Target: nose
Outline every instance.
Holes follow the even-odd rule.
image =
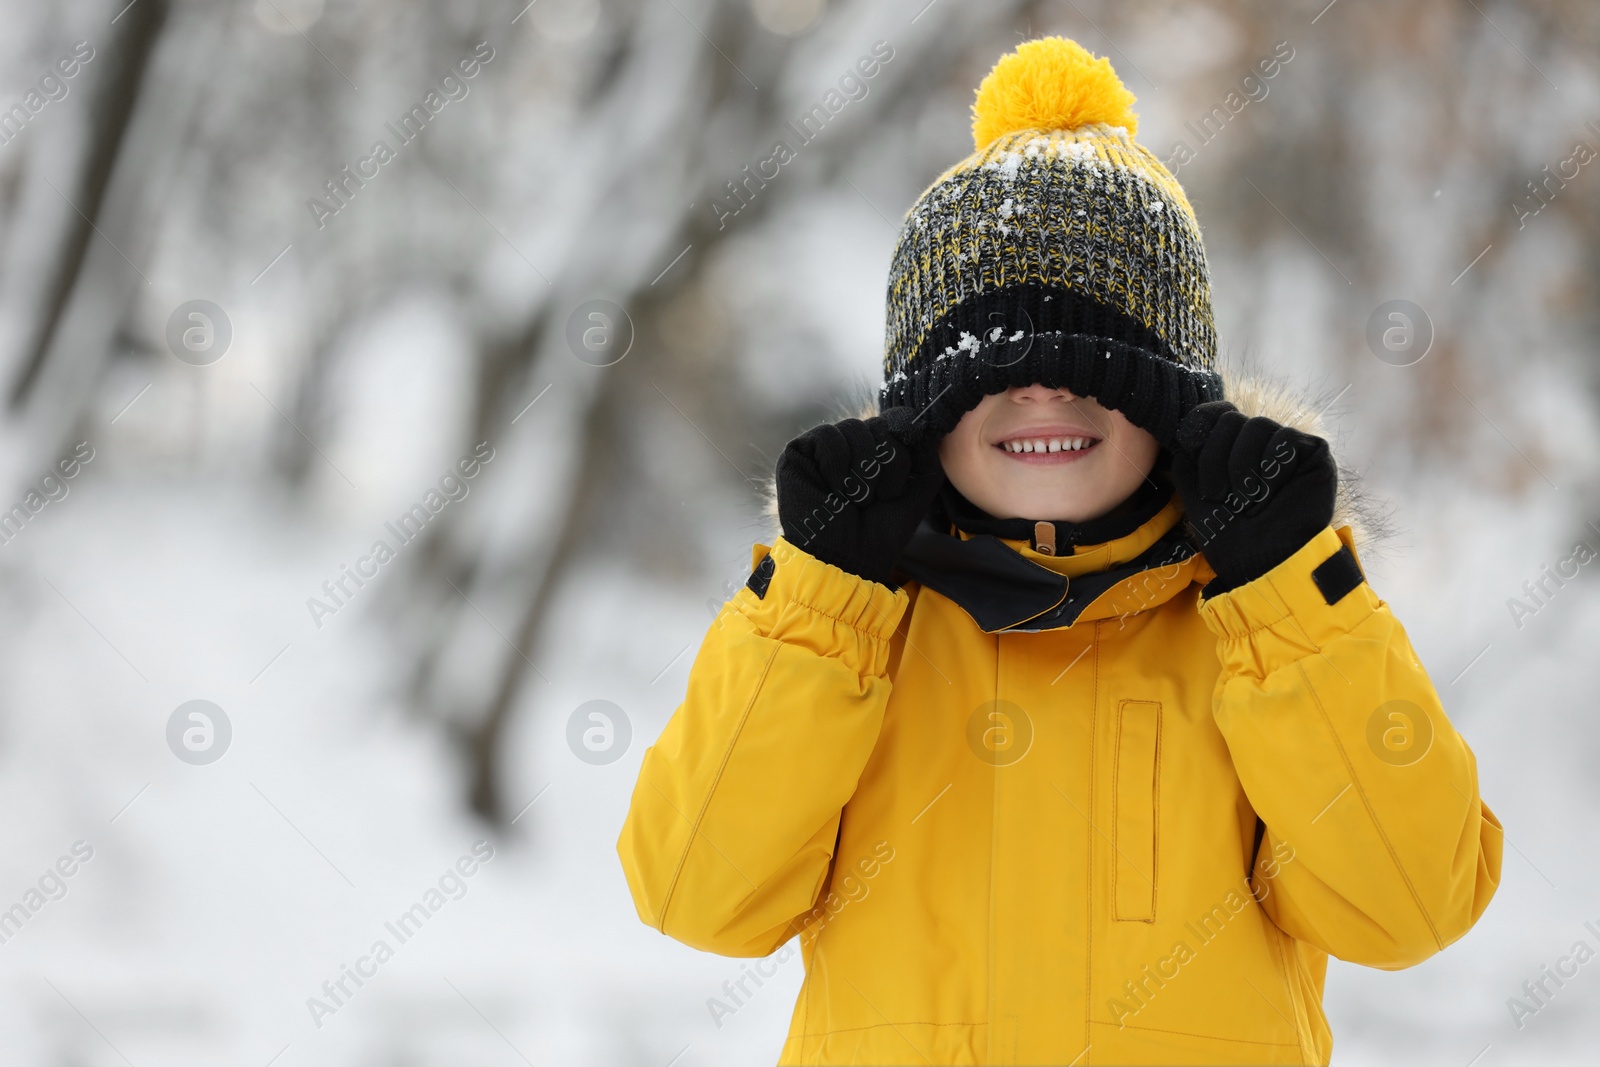
[[[1014,387],[1008,390],[1008,396],[1011,400],[1024,403],[1042,403],[1057,399],[1068,401],[1076,399],[1075,394],[1065,388],[1052,388],[1036,383],[1028,386]]]

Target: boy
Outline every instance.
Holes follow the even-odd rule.
[[[687,697],[645,758],[618,848],[640,918],[686,944],[731,956],[766,957],[798,935],[807,973],[780,1062],[800,1064],[1327,1064],[1333,1042],[1320,1004],[1328,955],[1386,970],[1413,966],[1465,934],[1499,883],[1502,830],[1478,794],[1475,758],[1449,721],[1399,622],[1362,577],[1351,494],[1304,404],[1217,373],[1207,266],[1192,209],[1172,176],[1136,141],[1132,98],[1109,67],[1072,42],[1048,37],[1003,58],[978,90],[973,155],[937,179],[908,214],[892,265],[883,413],[815,428],[790,443],[777,464],[776,507],[783,535],[754,549],[751,579],[721,611],[691,669]]]

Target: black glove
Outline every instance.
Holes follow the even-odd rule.
[[[1177,430],[1170,472],[1184,506],[1186,528],[1191,541],[1204,555],[1218,577],[1201,591],[1207,598],[1254,580],[1288,558],[1331,522],[1337,488],[1337,467],[1325,439],[1296,430],[1262,416],[1246,417],[1231,403],[1221,400],[1199,404],[1183,418]]]
[[[777,464],[778,514],[785,538],[814,557],[891,588],[890,572],[945,480],[936,447],[909,407],[894,407],[866,420],[851,418],[815,427],[788,443]]]

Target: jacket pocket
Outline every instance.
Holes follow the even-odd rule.
[[[1113,780],[1113,842],[1116,853],[1113,866],[1113,918],[1117,920],[1153,922],[1155,918],[1157,839],[1159,792],[1161,704],[1155,701],[1123,700],[1118,703]]]

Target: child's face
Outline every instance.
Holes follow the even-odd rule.
[[[946,475],[959,493],[993,517],[1084,522],[1105,515],[1130,496],[1152,470],[1160,449],[1154,436],[1130,423],[1120,412],[1103,407],[1094,398],[1032,384],[985,396],[939,443],[939,457]],[[1043,441],[1045,451],[1012,452],[1007,442]],[[1084,449],[1070,450],[1073,437],[1090,441]],[[1053,442],[1060,442],[1060,451],[1048,451]]]

